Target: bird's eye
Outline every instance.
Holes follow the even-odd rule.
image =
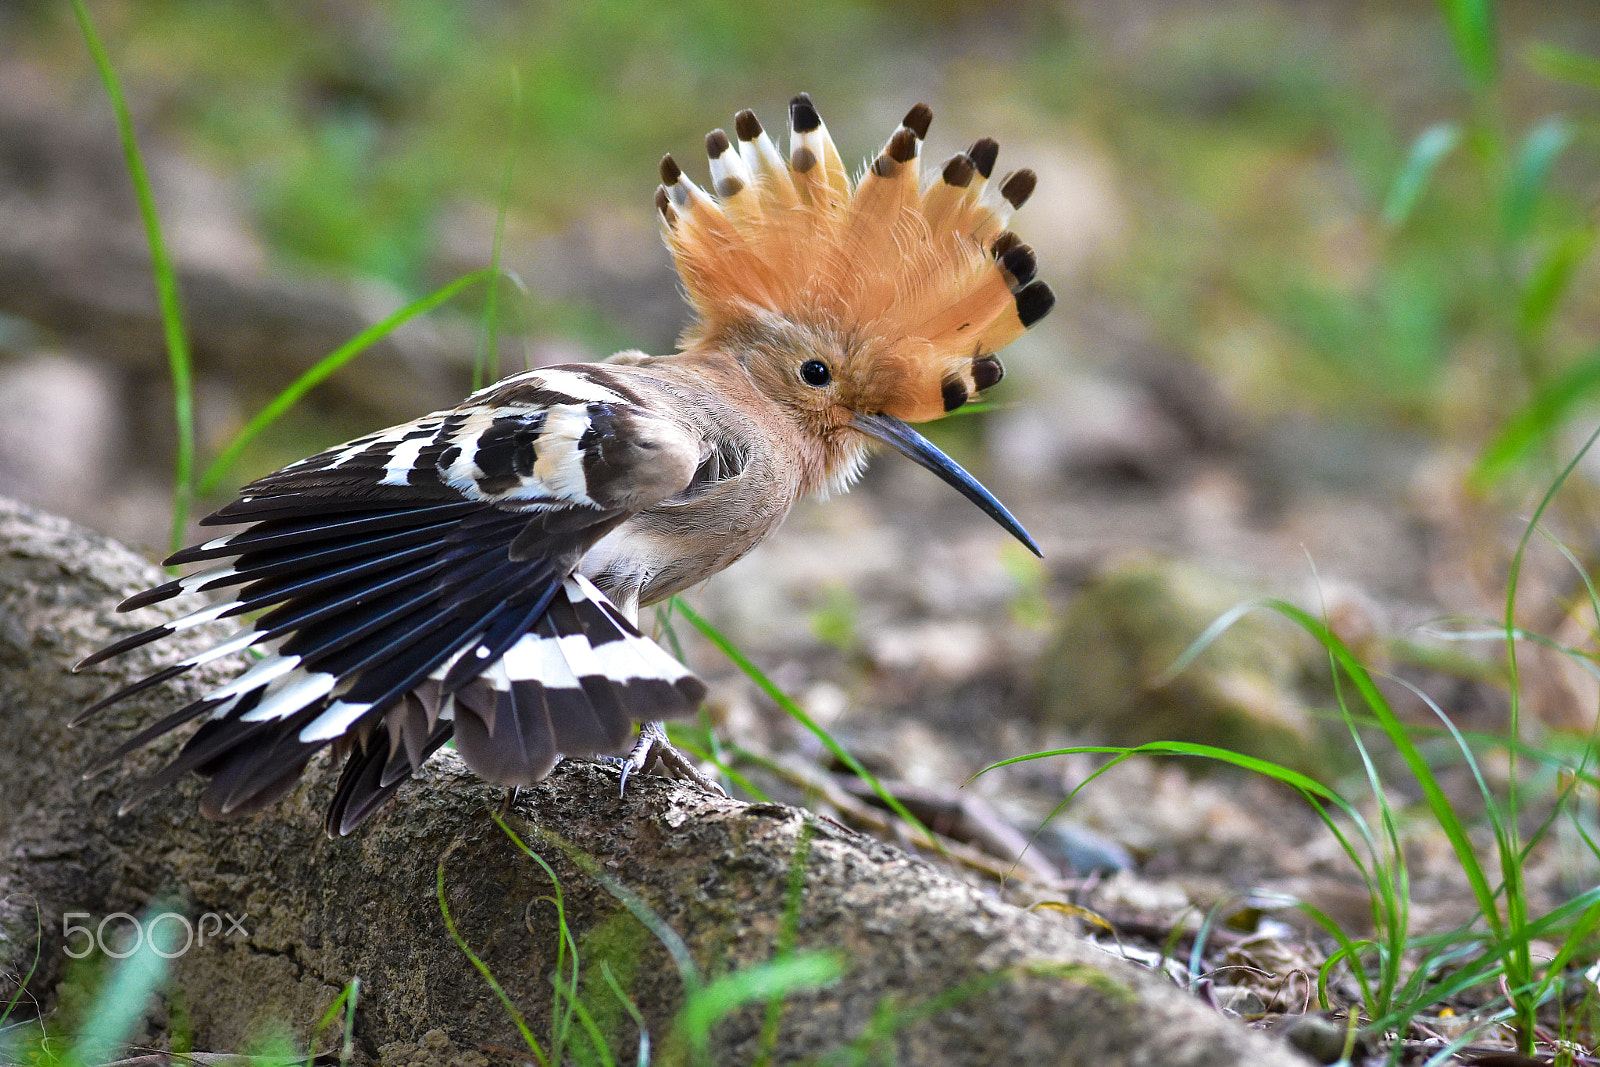
[[[800,368],[800,376],[805,383],[814,387],[824,387],[831,381],[831,372],[827,364],[820,359],[811,359],[804,362]]]

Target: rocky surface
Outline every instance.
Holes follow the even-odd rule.
[[[129,782],[106,774],[84,785],[73,771],[170,703],[167,693],[146,694],[74,731],[65,722],[96,692],[128,681],[148,658],[72,676],[66,666],[134,621],[110,617],[106,605],[163,577],[121,548],[57,519],[1,503],[0,517],[0,890],[19,909],[0,930],[0,974],[24,975],[33,956],[46,961],[27,991],[39,1003],[52,1003],[68,916],[140,913],[153,894],[179,898],[186,913],[233,916],[223,935],[175,955],[169,996],[183,1004],[191,1039],[201,1050],[240,1050],[263,1023],[277,1020],[307,1033],[352,976],[364,986],[353,1037],[365,1055],[386,1063],[520,1059],[514,1015],[485,989],[484,966],[535,1034],[549,1034],[560,1009],[547,982],[574,950],[584,954],[583,997],[621,1054],[639,1038],[593,969],[606,962],[668,1059],[684,1052],[673,1018],[696,988],[791,951],[825,953],[838,962],[838,978],[788,997],[780,1026],[767,1037],[761,1003],[729,1012],[709,1034],[712,1062],[752,1062],[765,1044],[779,1062],[853,1046],[920,1063],[990,1064],[1004,1060],[1164,1065],[1289,1064],[1300,1062],[1286,1047],[1220,1017],[1152,971],[1126,964],[1077,937],[1068,919],[1007,904],[901,851],[794,807],[737,802],[643,775],[619,798],[612,770],[571,761],[517,802],[503,831],[489,816],[499,798],[445,752],[401,791],[393,807],[356,837],[329,842],[319,831],[328,775],[315,773],[270,813],[233,824],[209,824],[196,814],[192,788],[172,788],[121,818],[113,813]],[[478,962],[447,937],[445,914]],[[181,647],[202,647],[206,635],[187,633]],[[143,752],[129,762],[147,772],[155,760]],[[22,921],[36,907],[37,933]]]

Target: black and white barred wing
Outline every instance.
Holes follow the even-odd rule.
[[[575,573],[568,577],[534,625],[487,668],[478,667],[468,683],[454,689],[453,675],[466,676],[483,645],[468,646],[435,669],[382,718],[385,729],[374,732],[348,759],[326,822],[330,836],[347,834],[365,820],[438,746],[453,735],[457,750],[469,767],[487,780],[510,785],[532,784],[543,778],[562,755],[619,752],[632,737],[635,723],[691,713],[705,697],[705,687],[690,671],[642,634],[587,578]]]
[[[137,790],[130,806],[193,769],[209,778],[201,808],[211,818],[241,817],[274,801],[293,784],[313,754],[332,743],[352,753],[330,814],[330,831],[348,832],[453,733],[469,766],[492,781],[521,784],[541,779],[559,754],[613,753],[627,745],[635,722],[691,712],[705,694],[702,684],[635,629],[599,591],[573,573],[584,552],[632,514],[687,485],[699,460],[699,443],[681,428],[640,409],[603,379],[573,368],[518,376],[471,397],[462,407],[350,442],[260,479],[205,524],[249,524],[241,531],[183,550],[167,562],[209,564],[208,568],[129,598],[125,611],[186,593],[232,590],[231,599],[125,639],[84,660],[82,668],[200,623],[254,616],[235,636],[118,691],[79,718],[214,659],[249,648],[261,656],[242,675],[129,738],[91,773],[189,720],[205,720],[171,763]]]

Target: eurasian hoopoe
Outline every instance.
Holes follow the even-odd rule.
[[[637,612],[728,567],[771,533],[802,494],[842,491],[860,475],[869,438],[884,442],[940,476],[1037,553],[1021,524],[979,483],[908,425],[955,409],[1003,376],[996,353],[1051,309],[1053,294],[1035,275],[1034,254],[1004,227],[1033,190],[1034,173],[1019,169],[986,196],[998,145],[983,138],[923,184],[918,158],[932,112],[918,104],[854,184],[810,99],[804,94],[792,100],[787,161],[748,109],[736,117],[737,150],[720,129],[707,136],[713,196],[664,157],[656,203],[695,318],[672,356],[622,352],[601,364],[552,367],[518,373],[472,395],[459,406],[343,444],[255,481],[203,523],[247,528],[171,555],[168,564],[220,561],[124,601],[126,611],[186,593],[238,587],[232,599],[119,641],[82,661],[80,669],[199,623],[255,615],[237,635],[113,693],[78,718],[244,648],[268,650],[237,678],[139,732],[86,773],[93,774],[189,720],[205,718],[172,762],[136,790],[124,810],[193,769],[209,779],[200,806],[209,818],[243,817],[280,798],[324,746],[347,758],[326,822],[329,835],[350,833],[447,739],[480,777],[513,786],[540,781],[562,756],[621,753],[640,722],[648,723],[623,770],[644,767],[662,719],[692,713],[706,693],[703,683],[637,629]]]

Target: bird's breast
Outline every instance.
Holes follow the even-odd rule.
[[[670,499],[630,518],[595,545],[583,558],[579,569],[617,602],[650,605],[701,582],[740,559],[777,528],[798,496],[798,486],[783,478],[743,477],[725,480],[694,496]]]

